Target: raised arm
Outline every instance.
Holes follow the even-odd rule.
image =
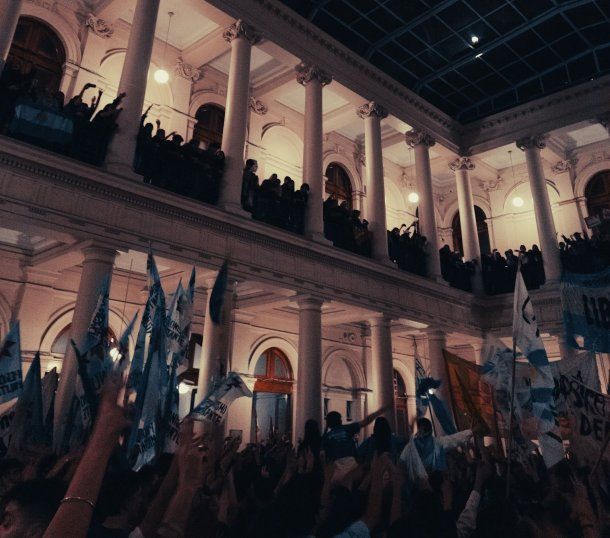
[[[375,412],[369,415],[363,419],[359,421],[360,427],[365,427],[372,423],[377,418],[386,412],[393,404],[388,404]]]
[[[96,424],[86,449],[67,490],[66,495],[45,533],[44,538],[60,538],[68,536],[75,538],[86,537],[88,532],[92,516],[109,459],[117,443],[119,436],[129,423],[125,416],[124,409],[116,404],[121,385],[121,377],[116,375],[112,375],[107,378],[103,391]]]

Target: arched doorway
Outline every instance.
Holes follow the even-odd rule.
[[[589,216],[598,216],[602,221],[600,228],[601,233],[610,233],[610,220],[603,218],[604,210],[610,211],[610,170],[604,170],[596,174],[590,179],[585,188],[585,193],[587,208]]]
[[[221,106],[214,104],[203,104],[197,111],[195,115],[197,122],[194,127],[193,137],[201,142],[207,147],[211,144],[216,144],[221,145],[222,141],[225,111]]]
[[[53,92],[59,90],[66,56],[64,48],[58,36],[50,27],[36,19],[28,17],[20,17],[15,34],[7,60],[7,65],[14,69],[18,69],[21,74],[30,76],[32,80],[36,80],[39,87],[47,89]]]
[[[63,358],[69,343],[71,328],[71,323],[62,329],[53,342],[50,350],[52,355],[56,356],[58,358]],[[107,334],[107,341],[113,361],[115,358],[114,353],[118,353],[118,340],[113,330],[109,326]]]
[[[396,433],[400,436],[407,436],[408,430],[407,391],[404,380],[398,371],[394,369],[393,373],[394,396],[396,419]]]
[[[488,226],[486,222],[486,216],[484,212],[480,207],[475,205],[475,215],[477,227],[477,231],[481,254],[489,254],[491,251]],[[459,211],[455,215],[452,222],[452,230],[454,250],[456,250],[463,253],[463,245],[461,227]]]
[[[279,348],[270,348],[261,354],[257,360],[254,371],[255,380],[252,407],[252,442],[260,442],[272,436],[283,436],[290,437],[292,412],[291,408],[292,382],[293,377],[289,362],[285,354]]]
[[[325,183],[325,191],[326,197],[331,196],[337,199],[338,203],[346,202],[350,211],[352,210],[353,194],[351,182],[348,174],[344,168],[339,163],[332,163],[328,165],[325,174],[327,179]]]

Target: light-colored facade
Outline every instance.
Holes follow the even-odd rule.
[[[89,81],[104,90],[102,106],[127,87],[128,98],[105,167],[93,167],[6,137],[0,137],[0,336],[6,333],[11,318],[21,320],[23,354],[29,359],[40,349],[44,369],[62,366],[68,325],[80,326],[92,309],[85,287],[106,271],[112,273],[110,325],[117,336],[146,299],[145,253],[150,245],[156,256],[166,294],[171,293],[181,278],[186,281],[192,265],[198,270],[194,333],[204,335],[207,290],[224,258],[230,258],[231,307],[226,355],[231,370],[254,375],[259,357],[271,348],[281,350],[289,365],[287,389],[294,436],[309,415],[319,419],[324,410],[338,410],[355,420],[394,398],[392,370],[396,370],[406,385],[408,413],[414,413],[414,345],[433,372],[438,370],[442,346],[469,360],[480,361],[481,344],[487,333],[510,336],[512,297],[487,297],[451,289],[437,278],[426,279],[401,271],[382,259],[386,229],[412,224],[417,210],[432,244],[453,246],[453,220],[460,208],[464,249],[480,257],[473,203],[485,213],[491,247],[503,251],[537,243],[548,253],[557,247],[557,234],[587,233],[585,187],[594,175],[610,168],[610,138],[602,116],[610,107],[610,77],[601,78],[467,126],[460,125],[274,1],[94,1],[21,1],[19,15],[42,21],[58,35],[66,54],[61,89],[69,99]],[[149,120],[159,119],[166,130],[191,138],[200,106],[212,103],[226,109],[223,145],[228,161],[218,208],[145,185],[128,167],[135,146],[134,129],[143,108],[152,105]],[[311,209],[304,238],[248,219],[238,208],[243,158],[258,159],[260,179],[274,173],[291,176],[299,186],[305,175],[319,201],[319,211]],[[323,173],[332,162],[343,167],[351,181],[353,204],[376,231],[372,260],[333,248],[322,236]],[[532,295],[550,357],[557,358],[563,345],[556,260],[547,255],[548,284]],[[256,436],[251,400],[241,399],[231,408],[227,429],[241,431],[245,442]],[[171,73],[168,84],[157,84],[152,74],[160,67]],[[131,51],[139,58],[151,55],[150,67],[141,61],[125,61]],[[0,17],[0,35],[10,30],[10,16]],[[175,11],[167,44],[168,11]],[[411,192],[418,192],[419,203],[409,202]],[[11,3],[0,0],[0,16]]]

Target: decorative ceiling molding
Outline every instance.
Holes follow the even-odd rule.
[[[114,28],[112,24],[105,20],[94,15],[95,14],[90,13],[87,17],[85,24],[90,30],[94,34],[99,37],[107,39],[113,36],[114,32]]]
[[[551,167],[553,174],[558,174],[566,172],[572,169],[576,166],[578,162],[577,158],[561,160]]]
[[[179,76],[193,82],[196,82],[202,78],[202,71],[199,69],[187,63],[185,63],[181,57],[178,57],[176,62],[175,69],[175,73]]]

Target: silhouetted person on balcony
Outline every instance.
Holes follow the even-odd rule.
[[[305,219],[310,189],[308,183],[303,183],[299,189],[294,193],[294,231],[299,234],[303,235],[305,230]]]
[[[258,169],[258,164],[256,160],[252,159],[247,159],[242,178],[241,203],[243,208],[247,211],[252,212],[254,208],[256,201],[255,201],[259,187],[259,179],[256,173]]]

